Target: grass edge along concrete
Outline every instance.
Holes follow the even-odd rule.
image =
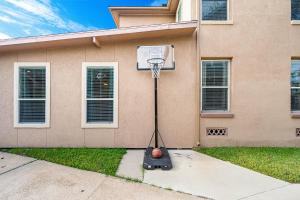
[[[300,148],[296,148],[272,147],[218,147],[214,148],[194,148],[195,151],[226,161],[228,161],[232,163],[255,171],[272,177],[286,181],[292,183],[300,183]]]

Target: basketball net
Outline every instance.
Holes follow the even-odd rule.
[[[152,59],[148,59],[147,61],[150,67],[152,74],[152,78],[160,78],[160,72],[162,67],[163,67],[165,60],[161,58],[150,58]]]

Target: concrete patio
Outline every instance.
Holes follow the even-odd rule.
[[[171,150],[170,153],[174,168],[169,171],[163,171],[159,169],[154,171],[142,170],[143,154],[143,150],[128,150],[127,154],[124,156],[118,171],[118,175],[130,178],[137,179],[146,183],[187,193],[198,196],[208,197],[209,198],[219,200],[236,200],[240,199],[259,200],[261,199],[266,200],[282,199],[283,200],[298,200],[300,195],[300,185],[292,184],[252,171],[224,161],[219,160],[203,154],[190,150]]]
[[[201,199],[194,196],[166,190],[145,184],[130,182],[123,179],[106,176],[98,173],[81,170],[34,159],[16,155],[0,152],[0,186],[1,190],[0,195],[0,200],[87,200],[141,200],[150,200],[154,199],[159,200],[192,200]]]

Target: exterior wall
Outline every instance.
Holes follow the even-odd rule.
[[[136,46],[171,43],[175,45],[176,72],[162,72],[159,87],[159,124],[160,130],[168,147],[192,147],[198,143],[199,125],[200,127],[200,146],[300,146],[300,138],[295,138],[295,129],[300,127],[300,119],[293,119],[290,115],[290,67],[292,57],[300,57],[300,25],[292,25],[290,18],[290,1],[275,0],[271,1],[267,0],[230,0],[230,21],[222,24],[199,24],[198,41],[195,36],[154,39],[103,44],[101,48],[97,48],[92,45],[52,49],[42,49],[33,51],[8,53],[0,55],[0,143],[0,147],[17,146],[63,146],[112,147],[129,147],[134,148],[146,146],[153,130],[153,81],[149,72],[140,72],[136,70]],[[13,129],[13,62],[51,62],[51,127],[47,129]],[[119,62],[119,127],[115,129],[81,129],[81,66],[83,62]],[[199,70],[200,60],[196,58],[231,58],[230,113],[234,114],[234,118],[200,118],[199,113]],[[175,22],[175,16],[162,16],[120,16],[120,27]],[[222,137],[205,136],[207,127],[228,128],[228,136]],[[197,16],[197,0],[191,0],[192,7],[191,12],[193,17]],[[200,53],[196,53],[196,40]]]
[[[202,146],[300,146],[300,138],[295,138],[295,129],[300,127],[300,119],[292,119],[290,115],[290,78],[291,56],[300,56],[300,25],[291,25],[291,6],[290,1],[275,0],[271,1],[267,0],[240,0],[231,2],[233,25],[200,25],[200,55],[205,58],[212,57],[222,58],[232,57],[231,70],[231,107],[230,112],[234,113],[234,118],[200,118],[201,137],[200,140]],[[208,137],[205,132],[207,127],[227,127],[229,132],[228,137]]]
[[[120,147],[139,148],[147,146],[154,128],[154,105],[153,82],[150,72],[136,71],[136,49],[137,45],[173,44],[175,48],[176,70],[169,72],[162,72],[159,82],[159,127],[167,147],[193,147],[197,133],[196,128],[198,121],[195,112],[196,103],[194,90],[189,90],[185,88],[194,88],[196,77],[196,51],[195,36],[191,36],[163,39],[152,39],[104,44],[99,49],[93,45],[34,50],[23,52],[0,54],[0,105],[1,109],[0,116],[0,147],[12,146],[49,147],[79,147],[83,146],[90,147]],[[119,62],[119,127],[115,129],[81,129],[81,94],[82,62]],[[50,62],[51,72],[51,99],[50,128],[33,129],[29,128],[13,128],[13,68],[14,62]]]
[[[120,15],[119,22],[119,27],[142,26],[140,25],[144,25],[159,24],[171,23],[175,22],[175,16],[173,15],[133,15]]]

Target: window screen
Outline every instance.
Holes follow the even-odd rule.
[[[19,93],[18,97],[19,111],[18,115],[19,119],[19,123],[45,123],[46,97],[46,67],[33,67],[35,68],[27,67],[19,67]]]
[[[202,110],[205,111],[227,111],[228,109],[228,84],[229,86],[228,79],[228,75],[229,61],[202,61]]]
[[[291,5],[291,16],[292,20],[300,20],[300,0],[292,0]]]
[[[291,72],[291,110],[294,111],[300,111],[300,60],[294,60],[292,61]]]
[[[202,20],[219,20],[217,21],[227,20],[228,18],[228,7],[227,0],[202,0]]]
[[[113,123],[114,115],[114,69],[109,67],[107,68],[87,68],[86,91],[86,123]]]

